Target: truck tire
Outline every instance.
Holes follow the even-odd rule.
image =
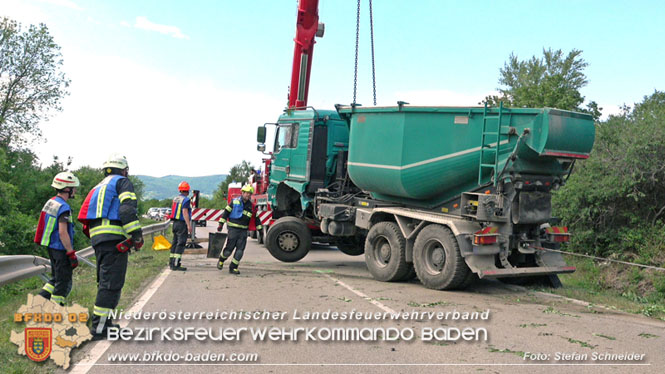
[[[373,277],[380,281],[401,281],[408,274],[409,268],[406,262],[406,241],[396,223],[392,222],[380,222],[373,226],[368,233],[365,243],[365,261],[368,268]]]
[[[431,289],[444,290],[456,289],[461,287],[470,271],[461,255],[458,243],[455,237],[450,229],[444,226],[436,224],[432,224],[425,227],[418,235],[415,241],[413,258],[415,270],[422,284]]]
[[[352,256],[358,256],[364,254],[364,242],[360,238],[354,237],[350,238],[339,239],[335,244],[339,250],[345,254]]]
[[[294,217],[282,217],[275,222],[271,227],[266,238],[266,246],[273,257],[284,262],[295,262],[305,257],[311,248],[312,240],[311,234],[309,229],[302,220]]]

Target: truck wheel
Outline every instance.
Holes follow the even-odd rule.
[[[281,261],[286,262],[295,262],[305,257],[311,247],[312,241],[310,230],[300,219],[293,217],[282,217],[275,222],[271,227],[266,238],[266,245],[272,256]]]
[[[403,279],[407,274],[409,269],[406,260],[406,241],[400,231],[398,226],[393,222],[380,222],[373,226],[369,232],[365,242],[365,262],[370,272],[375,279],[382,281],[398,281]]]
[[[361,238],[354,237],[350,238],[339,239],[335,244],[339,250],[345,254],[352,256],[358,256],[364,254],[364,244]]]
[[[441,225],[433,224],[424,228],[417,236],[414,246],[414,266],[418,277],[422,283],[428,288],[442,290],[446,290],[459,288],[467,277],[469,270],[464,260],[461,255],[458,243],[455,237],[450,229]]]

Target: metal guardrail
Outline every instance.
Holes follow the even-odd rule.
[[[0,286],[35,276],[41,276],[51,271],[50,260],[38,256],[30,255],[11,255],[9,256],[0,256]],[[169,220],[165,222],[150,225],[142,228],[144,237],[150,234],[154,239],[154,234],[165,231],[171,223]],[[88,259],[94,256],[94,250],[91,246],[75,252],[80,261],[92,267],[96,267],[96,265]]]

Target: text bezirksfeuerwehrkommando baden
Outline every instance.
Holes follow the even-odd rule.
[[[148,312],[140,311],[134,312],[112,311],[110,317],[115,320],[155,320],[178,321],[206,320],[241,321],[283,321],[287,320],[302,321],[373,321],[408,320],[431,320],[470,321],[475,320],[488,321],[490,313],[489,309],[481,312],[475,311],[471,312],[454,310],[450,311],[421,311],[415,310],[400,312],[370,312],[353,309],[346,311],[333,311],[329,309],[325,311],[302,311],[295,309],[291,312],[262,310],[246,311],[241,309],[237,310],[219,310],[213,311],[198,311],[194,312],[182,311],[170,311]]]

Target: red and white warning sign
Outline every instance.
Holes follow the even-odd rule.
[[[221,217],[223,210],[217,209],[195,208],[192,213],[191,219],[196,221],[200,220],[213,221],[218,221]]]

